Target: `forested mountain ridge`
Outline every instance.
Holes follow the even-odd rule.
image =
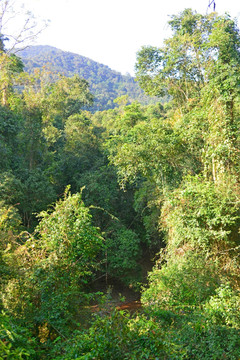
[[[93,111],[110,109],[116,107],[114,99],[123,95],[128,95],[129,99],[129,103],[136,100],[143,104],[147,104],[156,102],[156,98],[150,97],[146,95],[132,76],[128,75],[123,75],[119,72],[112,70],[107,66],[80,55],[70,52],[63,51],[54,47],[46,45],[39,45],[27,48],[21,51],[19,54],[25,66],[25,70],[28,72],[32,72],[37,68],[42,68],[44,65],[52,71],[64,74],[66,76],[72,76],[76,74],[88,81],[90,85],[90,90],[93,94],[95,98],[94,104],[91,110]]]

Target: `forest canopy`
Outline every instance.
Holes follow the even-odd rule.
[[[168,22],[173,34],[159,47],[143,47],[137,54],[136,71],[138,82],[147,94],[164,97],[169,101],[146,105],[135,101],[130,104],[124,95],[116,99],[114,109],[92,112],[88,111],[93,103],[93,96],[86,80],[77,75],[69,77],[43,69],[30,73],[24,72],[21,59],[2,50],[0,54],[0,87],[1,91],[0,120],[0,274],[1,298],[0,359],[54,359],[58,360],[89,359],[109,360],[130,359],[229,359],[238,360],[240,356],[240,279],[239,275],[240,223],[239,135],[240,103],[239,99],[240,79],[240,33],[236,22],[227,15],[219,16],[214,12],[203,16],[187,8]],[[141,298],[138,312],[122,311],[118,291],[135,300]]]

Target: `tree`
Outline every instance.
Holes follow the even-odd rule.
[[[16,79],[14,74],[15,83],[19,84],[14,89],[13,93],[8,95],[9,109],[2,107],[2,115],[1,148],[7,154],[0,162],[2,170],[0,191],[3,198],[9,203],[13,204],[17,203],[25,225],[32,228],[35,218],[33,214],[47,208],[48,204],[56,200],[56,192],[62,193],[66,185],[72,183],[73,171],[67,175],[66,157],[70,162],[74,159],[73,169],[77,170],[80,163],[84,157],[84,166],[88,166],[88,155],[96,149],[94,135],[91,127],[84,123],[84,116],[77,115],[83,106],[91,103],[92,97],[86,81],[77,77],[71,78],[59,77],[53,82],[52,74],[44,71],[31,75],[23,73]],[[59,169],[63,164],[66,168],[65,174]]]
[[[217,180],[224,171],[233,171],[238,161],[237,140],[235,132],[238,120],[237,114],[240,78],[239,74],[240,58],[239,48],[240,44],[239,31],[235,22],[227,15],[219,17],[214,14],[204,15],[197,14],[188,9],[177,16],[173,16],[170,25],[174,35],[167,40],[162,48],[145,47],[138,53],[137,72],[137,77],[144,89],[148,92],[159,93],[167,91],[172,96],[173,111],[171,115],[174,126],[183,139],[187,141],[190,152],[194,151],[204,168],[206,176]]]
[[[6,107],[9,103],[9,98],[13,91],[14,79],[16,75],[17,74],[23,71],[23,64],[21,60],[14,54],[10,54],[10,55],[2,51],[0,53],[0,85],[1,101],[1,105]]]
[[[24,6],[14,0],[0,0],[0,50],[8,53],[9,54],[18,51],[21,47],[25,47],[32,43],[37,36],[46,26],[48,22],[38,19],[37,22],[34,16],[30,11],[24,9]],[[7,41],[7,45],[5,44]]]
[[[171,106],[166,116],[173,132],[188,158],[196,159],[188,163],[187,176],[183,176],[180,182],[174,184],[175,189],[165,188],[159,224],[166,232],[166,251],[161,257],[161,269],[157,267],[150,276],[150,287],[145,294],[148,302],[155,299],[158,304],[199,304],[209,299],[219,285],[231,279],[231,287],[239,287],[238,256],[239,202],[239,139],[237,130],[239,126],[240,44],[240,36],[236,23],[227,15],[219,17],[213,14],[203,16],[188,9],[171,19],[170,23],[173,33],[172,37],[166,41],[162,48],[144,48],[138,53],[137,73],[139,80],[146,91],[156,93],[167,91],[172,97]],[[214,280],[213,284],[208,277],[208,272]],[[201,289],[204,283],[206,292]],[[179,161],[181,157],[176,160],[179,167]]]
[[[59,80],[50,85],[49,92],[49,98],[48,102],[50,106],[52,113],[58,114],[62,116],[66,120],[70,116],[79,113],[83,106],[88,107],[92,104],[93,100],[93,96],[90,91],[88,82],[84,79],[76,75],[72,76],[74,77],[68,78],[64,76],[59,76]]]
[[[166,40],[162,48],[152,47],[144,47],[139,52],[137,56],[137,65],[136,63],[137,78],[145,91],[149,93],[160,94],[168,92],[173,98],[177,105],[186,105],[189,99],[193,99],[199,92],[201,88],[207,80],[207,74],[205,69],[212,54],[206,46],[208,42],[212,27],[215,21],[213,14],[205,16],[199,14],[193,13],[191,9],[187,9],[179,15],[173,16],[169,24],[173,32],[173,36]]]
[[[14,0],[1,0],[0,3],[0,81],[1,103],[4,106],[8,105],[8,99],[10,92],[11,94],[15,74],[23,71],[23,62],[15,54],[21,47],[25,47],[32,43],[38,34],[42,31],[45,26],[40,19],[37,23],[32,13],[27,11]]]
[[[103,240],[98,229],[91,224],[91,216],[88,209],[82,201],[80,192],[72,196],[67,188],[63,199],[59,200],[51,210],[39,213],[40,222],[33,235],[25,234],[27,241],[17,246],[11,257],[12,265],[17,275],[4,286],[4,307],[15,317],[31,323],[37,330],[45,324],[49,329],[54,329],[58,335],[66,332],[70,324],[74,324],[76,315],[79,311],[79,307],[88,303],[94,294],[87,292],[85,288],[92,277],[98,266],[97,256],[103,245]]]

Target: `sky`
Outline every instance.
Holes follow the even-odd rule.
[[[170,36],[170,30],[168,24],[171,15],[177,14],[186,8],[190,8],[204,14],[210,11],[208,8],[209,0],[108,0],[15,0],[16,2],[23,3],[26,9],[31,11],[37,18],[41,19],[50,20],[48,27],[36,39],[35,44],[48,45],[54,46],[62,50],[76,53],[108,66],[112,69],[120,72],[123,74],[129,73],[134,76],[134,67],[136,60],[136,54],[144,45],[161,46],[164,39]],[[233,17],[239,20],[240,14],[240,4],[235,0],[215,0],[216,6],[216,11],[220,14],[227,12]]]

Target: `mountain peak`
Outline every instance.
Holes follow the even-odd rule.
[[[19,56],[21,57],[27,72],[33,72],[33,70],[47,65],[50,70],[54,72],[58,72],[70,77],[76,74],[85,79],[89,82],[91,92],[92,92],[95,97],[95,102],[91,111],[104,110],[116,107],[116,103],[114,103],[114,99],[123,95],[129,95],[129,102],[136,101],[145,104],[152,102],[157,102],[145,94],[133,77],[129,75],[123,75],[119,72],[112,70],[106,65],[101,64],[89,58],[70,52],[61,50],[57,48],[47,45],[37,45],[25,49],[19,52]]]

